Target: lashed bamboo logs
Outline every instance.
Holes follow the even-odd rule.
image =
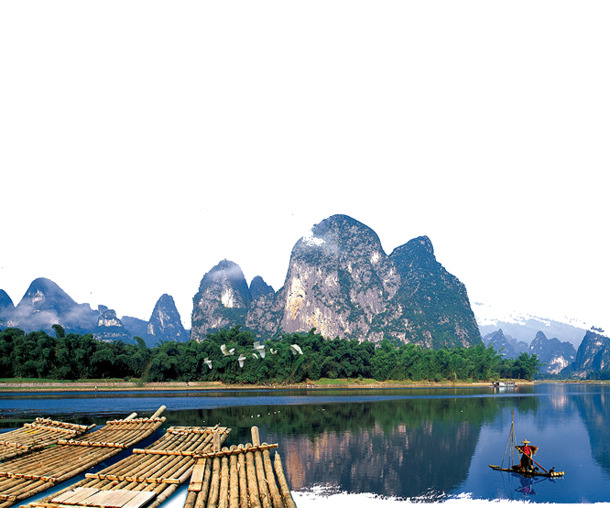
[[[153,433],[166,419],[158,417],[166,407],[162,406],[151,418],[135,419],[135,413],[123,421],[117,420],[90,434],[90,439],[85,441],[69,440],[59,440],[62,444],[15,458],[0,465],[0,508],[8,507],[14,502],[42,492],[54,484],[70,479],[118,453],[121,449],[131,446]]]
[[[196,454],[197,460],[183,508],[296,508],[283,472],[280,459],[277,453],[275,468],[271,461],[270,450],[279,446],[260,443],[258,427],[252,427],[252,444],[240,445],[204,453]]]
[[[128,496],[132,493],[146,493],[146,497],[135,497],[121,508],[139,508],[138,502],[146,502],[146,508],[155,508],[173,494],[180,484],[186,482],[191,475],[195,461],[194,454],[213,450],[214,435],[219,435],[220,443],[225,439],[230,429],[216,427],[207,429],[182,427],[178,430],[172,427],[158,440],[147,448],[134,453],[122,460],[98,473],[88,473],[85,479],[72,486],[41,501],[29,504],[33,508],[60,508],[77,500],[79,506],[107,507],[116,506],[116,498],[122,501],[123,497],[113,497],[115,492],[119,492],[121,496]],[[83,492],[90,493],[81,499]]]
[[[31,423],[25,423],[22,428],[2,434],[2,440],[0,440],[0,461],[5,461],[45,447],[54,444],[59,440],[66,437],[75,437],[84,433],[94,427],[94,425],[88,426],[58,421],[42,418],[37,418]]]

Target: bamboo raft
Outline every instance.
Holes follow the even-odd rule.
[[[145,449],[134,449],[131,455],[111,466],[97,473],[87,473],[85,479],[69,487],[38,502],[29,503],[26,508],[63,508],[86,507],[125,508],[156,507],[169,498],[179,486],[187,481],[192,472],[196,455],[219,449],[231,429],[217,427],[170,427],[162,437]]]
[[[6,433],[0,434],[0,462],[2,462],[35,451],[39,450],[56,443],[61,439],[67,438],[72,439],[87,432],[94,427],[94,425],[88,426],[80,425],[42,418],[37,418],[31,423],[25,423],[22,428],[11,431]]]
[[[211,453],[200,454],[197,459],[190,482],[184,508],[296,508],[284,474],[279,453],[276,452],[273,466],[270,455],[270,449],[277,448],[277,444],[261,444],[257,426],[252,428],[252,444],[233,446],[229,448],[217,449]]]
[[[28,498],[77,475],[104,461],[149,436],[163,424],[165,418],[160,416],[166,407],[162,406],[151,418],[137,418],[135,412],[124,419],[110,421],[99,430],[86,435],[87,440],[65,439],[57,439],[57,445],[17,457],[0,464],[0,508],[8,508],[17,501]]]

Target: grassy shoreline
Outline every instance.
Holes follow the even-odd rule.
[[[352,389],[397,388],[474,387],[486,387],[491,385],[491,381],[463,382],[442,382],[420,381],[416,382],[394,381],[379,382],[373,379],[354,380],[348,379],[324,379],[294,384],[260,384],[256,385],[236,384],[226,384],[219,382],[188,382],[178,381],[156,382],[143,382],[139,380],[128,381],[119,379],[105,380],[88,380],[66,381],[27,379],[14,380],[10,379],[0,379],[0,392],[8,392],[21,391],[25,392],[42,391],[164,391],[172,390],[183,391],[228,390],[279,389],[327,389],[331,388]],[[517,385],[530,385],[534,383],[522,380],[506,380],[513,382]]]

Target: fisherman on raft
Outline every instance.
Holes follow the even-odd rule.
[[[522,443],[522,444],[515,447],[522,455],[521,455],[519,468],[524,471],[534,471],[534,462],[532,457],[537,453],[539,447],[530,444],[530,443],[526,438]]]

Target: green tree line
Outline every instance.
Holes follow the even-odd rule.
[[[17,328],[8,328],[0,332],[0,378],[32,378],[66,380],[117,378],[134,378],[146,381],[215,381],[250,384],[295,383],[323,378],[336,379],[365,379],[410,381],[481,381],[504,378],[533,380],[541,364],[536,356],[523,353],[515,360],[503,359],[492,347],[476,346],[468,348],[457,347],[437,350],[383,340],[378,344],[345,339],[328,340],[315,332],[283,334],[278,338],[258,342],[253,332],[236,327],[209,334],[204,341],[175,342],[167,341],[149,349],[139,336],[132,345],[121,341],[107,342],[97,340],[90,334],[83,335],[65,332],[60,326],[54,325],[55,337],[41,331],[27,333]]]

